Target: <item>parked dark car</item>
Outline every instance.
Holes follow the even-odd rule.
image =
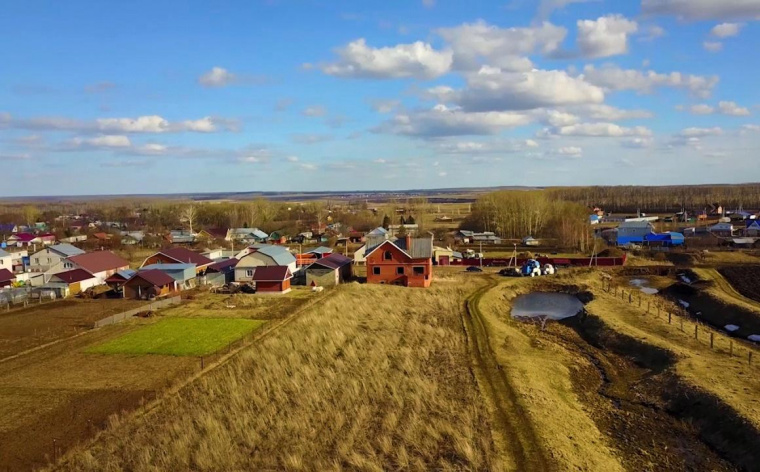
[[[514,277],[519,277],[521,276],[520,272],[518,268],[504,268],[499,271],[499,275],[503,276]]]
[[[476,266],[469,266],[466,270],[466,271],[471,272],[481,272],[483,271],[480,267]]]

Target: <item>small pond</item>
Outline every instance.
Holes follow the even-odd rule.
[[[511,312],[511,316],[515,318],[530,317],[546,317],[552,320],[559,320],[571,317],[576,315],[582,311],[584,307],[583,303],[574,295],[563,293],[534,292],[516,297],[513,303]]]
[[[649,281],[645,279],[633,279],[628,282],[632,285],[636,287],[642,292],[646,294],[652,295],[656,294],[660,291],[655,288],[649,286]]]

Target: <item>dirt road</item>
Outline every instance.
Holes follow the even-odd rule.
[[[491,343],[489,331],[478,306],[481,297],[489,290],[495,287],[497,283],[492,277],[487,286],[477,291],[466,300],[463,315],[463,324],[467,338],[473,371],[482,393],[486,399],[493,416],[493,434],[496,445],[504,456],[504,466],[511,464],[514,470],[525,471],[550,471],[555,469],[554,465],[547,457],[540,445],[540,441],[530,420],[520,404],[517,395],[496,359]]]

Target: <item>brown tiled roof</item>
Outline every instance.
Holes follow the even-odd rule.
[[[145,270],[137,272],[134,276],[129,279],[126,283],[136,278],[140,278],[155,286],[161,287],[167,285],[173,285],[175,280],[171,276],[160,270],[153,269],[151,270]]]
[[[64,282],[70,284],[90,279],[94,277],[93,274],[83,269],[75,269],[55,274],[53,276]]]
[[[110,251],[97,251],[69,257],[69,260],[84,269],[94,274],[95,273],[101,272],[109,270],[114,270],[129,266],[128,262]]]
[[[215,271],[221,271],[225,269],[230,267],[234,267],[238,264],[239,260],[235,258],[232,258],[216,262],[208,267],[208,270]]]
[[[15,280],[15,276],[12,272],[7,269],[0,269],[0,282],[5,282]]]
[[[252,280],[264,282],[281,281],[291,278],[290,272],[288,266],[260,266],[255,269]]]
[[[331,269],[337,269],[344,266],[352,263],[352,259],[345,256],[339,253],[333,253],[320,259],[311,264],[311,266],[322,266]]]
[[[198,253],[186,248],[177,247],[164,250],[161,251],[161,253],[181,263],[193,263],[199,267],[208,265],[213,263],[214,261]]]

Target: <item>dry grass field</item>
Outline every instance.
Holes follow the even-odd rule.
[[[704,327],[700,339],[694,339],[693,323],[688,322],[683,332],[677,317],[675,324],[668,324],[665,311],[658,317],[654,309],[648,316],[644,308],[602,291],[598,274],[563,273],[548,285],[546,281],[507,280],[483,296],[480,306],[494,339],[500,340],[491,344],[512,385],[519,393],[528,416],[561,470],[717,470],[752,469],[760,443],[760,384],[757,367],[748,367],[746,347],[736,348],[734,357],[728,357],[729,339],[717,334],[713,350]],[[589,316],[586,321],[550,322],[545,332],[536,324],[517,321],[509,317],[509,307],[514,297],[532,290],[587,290],[595,298],[587,306]]]
[[[87,447],[60,463],[60,470],[403,470],[500,470],[502,466],[491,438],[489,417],[472,374],[461,320],[463,299],[480,286],[483,279],[441,275],[431,290],[412,290],[399,287],[350,284],[335,289],[333,294],[261,343],[252,346],[230,362],[174,395],[147,413],[123,417]]]
[[[262,323],[253,321],[264,314],[269,322],[286,317],[308,300],[307,292],[293,291],[293,296],[277,297],[238,296],[233,298],[236,308],[229,310],[229,296],[199,293],[179,306],[159,311],[156,316],[147,319],[135,318],[119,324],[93,330],[2,362],[0,372],[0,457],[0,470],[27,470],[43,467],[70,448],[92,437],[109,424],[109,417],[122,411],[130,411],[162,394],[167,389],[200,372],[199,358],[195,356],[195,349],[203,348],[203,355],[220,347],[226,352],[228,344]],[[69,328],[62,320],[76,324],[99,310],[90,307],[102,307],[103,301],[76,301],[58,302],[40,306],[38,311],[21,311],[0,317],[0,329],[12,342],[21,343],[28,332],[18,333],[15,339],[10,328],[30,321],[65,334]],[[134,336],[145,330],[154,330],[165,322],[173,323],[185,319],[190,320],[191,330],[172,329],[165,344],[151,337],[148,344],[133,342],[133,347],[151,350],[151,355],[103,353],[92,353],[93,348]],[[211,328],[223,327],[209,332],[204,323],[211,323]],[[252,325],[240,328],[239,323]]]
[[[52,468],[68,470],[577,470],[751,470],[760,460],[760,372],[754,348],[700,324],[696,339],[693,320],[667,315],[681,311],[661,296],[645,296],[629,285],[623,269],[612,269],[612,281],[627,291],[625,296],[604,289],[600,270],[569,269],[552,278],[501,278],[491,269],[475,275],[453,267],[437,269],[434,285],[428,290],[350,283],[319,294],[296,289],[287,297],[230,296],[199,293],[184,305],[165,310],[161,319],[188,320],[218,318],[269,320],[267,334],[203,374],[183,356],[86,354],[85,349],[157,321],[142,320],[100,331],[101,339],[84,342],[61,359],[51,355],[47,369],[65,369],[75,385],[107,385],[91,395],[99,402],[114,401],[107,395],[128,395],[126,412],[108,419],[108,427],[70,451]],[[586,303],[587,315],[541,325],[509,317],[514,297],[533,291],[558,291],[578,294]],[[172,371],[185,378],[194,368],[194,381],[160,396],[139,410],[140,391],[159,381],[146,371],[159,365],[160,376]],[[42,401],[43,391],[31,391],[41,398],[26,405],[13,388],[0,397],[3,406],[20,411]],[[32,361],[28,369],[15,368],[15,382],[51,382]],[[671,275],[651,275],[648,279],[659,289],[674,279],[669,266],[659,266]],[[729,296],[728,289],[714,280],[710,288]],[[92,377],[96,369],[109,371],[107,380]],[[118,410],[102,408],[101,422]],[[68,415],[81,396],[69,399]],[[696,268],[705,278],[719,273]],[[755,365],[748,365],[748,352],[755,353]],[[21,417],[8,419],[6,425],[19,423]]]

